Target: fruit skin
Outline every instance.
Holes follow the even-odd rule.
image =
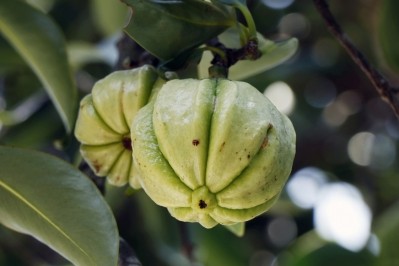
[[[118,186],[125,185],[128,181],[135,188],[140,188],[136,175],[136,171],[132,162],[132,144],[130,136],[130,126],[136,114],[142,106],[146,105],[155,87],[163,85],[164,81],[158,78],[156,70],[150,66],[146,65],[139,68],[128,70],[116,71],[96,83],[92,89],[92,93],[86,96],[81,100],[79,113],[75,128],[75,135],[81,144],[80,151],[82,156],[94,172],[99,176],[107,176],[108,183]]]
[[[168,209],[172,216],[181,221],[198,222],[206,228],[210,228],[218,224],[229,225],[250,220],[269,209],[277,199],[291,171],[295,150],[295,131],[289,119],[278,111],[266,97],[248,83],[223,79],[202,79],[169,80],[161,89],[156,98],[140,110],[132,124],[132,139],[136,144],[133,153],[134,162],[139,173],[139,181],[144,190],[155,203]]]

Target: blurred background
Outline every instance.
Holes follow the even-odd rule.
[[[171,218],[167,211],[151,202],[142,191],[133,193],[125,188],[106,187],[105,195],[114,212],[121,235],[134,250],[143,265],[277,266],[362,265],[399,265],[399,252],[395,252],[399,241],[399,197],[398,154],[399,123],[389,106],[383,102],[369,81],[331,35],[311,1],[289,0],[247,0],[259,30],[267,39],[280,40],[295,36],[299,41],[299,49],[289,61],[268,71],[246,79],[271,99],[274,104],[291,118],[297,133],[297,152],[291,176],[279,201],[269,212],[247,223],[245,237],[238,238],[222,227],[207,230],[196,224],[182,224]],[[0,144],[39,149],[56,154],[68,160],[68,156],[77,150],[78,143],[69,140],[66,151],[62,151],[67,138],[61,121],[38,79],[10,45],[0,35]],[[116,44],[122,37],[122,30],[127,18],[127,8],[117,0],[26,0],[53,18],[65,35],[70,60],[81,96],[89,93],[94,82],[112,72],[118,59]],[[398,73],[388,65],[382,55],[378,34],[385,29],[379,25],[385,14],[381,10],[383,0],[329,1],[331,10],[349,37],[374,65],[396,86],[399,82]],[[0,227],[0,265],[67,265],[66,261],[35,240]],[[392,43],[398,42],[398,35],[392,35]],[[192,263],[188,258],[191,253]]]

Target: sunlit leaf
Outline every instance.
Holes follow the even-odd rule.
[[[16,231],[30,235],[49,246],[76,265],[88,266],[93,265],[116,265],[118,257],[118,247],[119,239],[115,221],[108,206],[99,192],[89,179],[70,165],[55,157],[39,152],[2,146],[0,150],[0,223]]]
[[[77,109],[77,91],[75,87],[70,69],[68,64],[64,38],[58,28],[50,18],[46,15],[27,4],[22,1],[6,0],[0,0],[0,32],[15,48],[28,63],[44,85],[59,113],[66,127],[67,131],[71,131],[74,123]]]
[[[156,1],[140,0],[121,0],[132,8],[132,17],[125,29],[126,33],[145,49],[162,60],[168,60],[175,57],[181,53],[197,46],[216,36],[235,23],[234,18],[228,10],[218,5],[216,5],[200,0],[187,0],[183,1],[177,0]]]

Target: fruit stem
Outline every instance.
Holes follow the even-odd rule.
[[[225,67],[220,65],[212,65],[208,70],[210,79],[211,78],[222,78],[226,79],[228,76],[228,68]]]
[[[204,47],[204,50],[207,50],[213,53],[213,54],[217,54],[222,60],[227,61],[227,59],[226,52],[221,49],[217,47],[211,46],[208,46]]]
[[[247,40],[257,39],[257,35],[256,26],[251,13],[250,12],[247,6],[239,1],[235,1],[234,6],[235,7],[241,12],[244,17],[247,24],[248,30],[248,32],[246,32],[247,36]],[[241,27],[240,26],[240,31],[242,31]]]

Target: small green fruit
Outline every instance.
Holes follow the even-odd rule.
[[[168,209],[172,216],[182,221],[198,222],[208,229],[218,224],[230,225],[250,220],[269,209],[278,197],[291,171],[295,150],[295,132],[289,119],[278,111],[272,103],[257,90],[247,83],[222,79],[203,79],[170,80],[162,87],[155,100],[141,109],[135,118],[132,128],[132,138],[135,144],[133,156],[135,166],[139,172],[139,181],[144,190],[155,203]]]
[[[80,109],[75,129],[75,136],[82,144],[80,150],[83,157],[95,173],[99,176],[107,176],[110,183],[117,186],[121,186],[125,184],[130,180],[130,184],[135,188],[139,188],[140,186],[136,178],[136,173],[132,161],[132,146],[130,130],[130,126],[138,110],[147,103],[155,87],[163,84],[162,80],[157,81],[158,76],[154,68],[150,66],[144,66],[139,68],[114,72],[103,79],[98,81],[94,86],[91,94],[83,98],[80,104]]]

